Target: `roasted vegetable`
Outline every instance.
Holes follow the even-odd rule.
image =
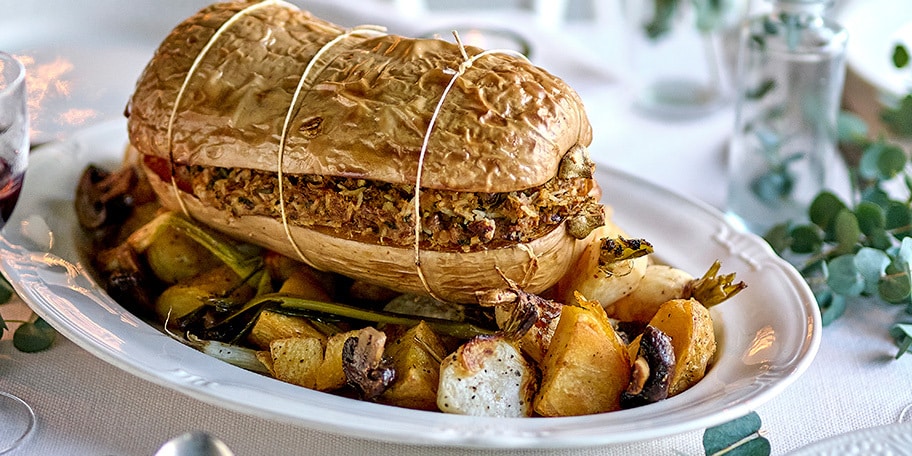
[[[147,215],[145,212],[137,217],[136,208],[147,206],[156,208],[160,206],[155,201],[155,195],[145,180],[139,176],[135,166],[125,165],[113,173],[94,165],[89,165],[84,169],[77,186],[74,204],[78,222],[82,228],[92,235],[93,241],[108,245],[121,243],[124,234],[132,232],[131,219],[145,219]]]
[[[328,302],[332,300],[329,291],[317,275],[317,273],[304,265],[293,270],[283,283],[278,293],[282,293],[292,295],[305,299]]]
[[[278,339],[273,341],[270,345],[270,352],[272,360],[271,370],[277,379],[311,389],[316,389],[319,367],[323,364],[325,351],[323,340],[313,337],[292,337],[294,338]]]
[[[502,335],[474,337],[442,361],[440,369],[440,381],[437,398],[437,405],[441,411],[449,413],[478,416],[515,417],[532,416],[532,401],[538,382],[537,372],[523,357],[515,343]]]
[[[537,363],[541,362],[548,347],[559,320],[562,304],[523,291],[514,281],[504,277],[507,287],[503,288],[476,292],[479,305],[483,307],[494,307],[496,321],[502,332],[512,340],[516,340],[524,353]]]
[[[374,400],[387,390],[395,378],[396,374],[389,361],[384,355],[386,340],[386,334],[372,327],[365,327],[345,340],[342,350],[342,366],[348,384],[356,388],[364,400]]]
[[[185,339],[178,339],[201,352],[227,363],[255,372],[272,375],[271,360],[264,360],[260,355],[262,352],[232,344],[217,341],[201,339],[189,333]]]
[[[174,228],[164,227],[146,247],[144,252],[148,266],[159,279],[168,284],[173,284],[210,270],[222,264],[218,258],[198,242]]]
[[[632,361],[631,379],[626,390],[621,394],[621,407],[626,408],[637,407],[662,400],[668,396],[670,384],[675,370],[676,364],[674,349],[669,336],[654,326],[648,325],[639,339],[639,347]]]
[[[661,306],[649,324],[660,330],[669,336],[674,350],[676,365],[669,389],[669,396],[675,395],[687,389],[703,378],[716,350],[716,344],[713,323],[709,310],[694,299],[675,299],[667,302]],[[629,351],[635,354],[639,349],[640,339],[639,337],[630,344]]]
[[[162,320],[173,320],[182,318],[204,306],[219,304],[230,306],[240,306],[254,297],[255,289],[239,276],[228,266],[220,266],[194,277],[167,288],[158,298],[155,303],[156,312]]]
[[[391,361],[396,377],[392,384],[378,399],[382,402],[402,407],[427,410],[437,410],[437,393],[440,376],[440,365],[447,352],[439,338],[427,324],[421,322],[404,333],[391,344],[387,344],[386,355]]]
[[[176,213],[162,213],[138,228],[118,247],[97,255],[102,272],[112,274],[137,299],[156,287],[140,283],[144,271],[153,270],[152,282],[176,282],[157,297],[158,316],[188,334],[184,342],[224,361],[311,389],[352,395],[351,387],[365,399],[408,408],[487,416],[562,416],[595,413],[647,404],[679,392],[702,378],[716,348],[708,311],[694,300],[679,300],[663,305],[643,334],[626,348],[599,303],[575,292],[569,306],[528,292],[518,283],[501,274],[505,287],[476,291],[478,306],[446,303],[428,296],[402,295],[393,296],[389,290],[318,271],[298,261],[232,241]],[[698,280],[675,268],[650,266],[643,271],[670,271],[667,275],[648,273],[652,281],[622,274],[614,267],[638,268],[630,259],[644,261],[652,246],[644,241],[625,239],[609,220],[595,231],[603,236],[588,253],[601,272],[598,292],[627,294],[623,284],[638,284],[640,301],[650,287],[659,292],[653,301],[681,294],[702,297],[713,305],[740,291],[744,284],[733,284],[733,275],[717,276],[718,262]],[[643,317],[626,315],[625,326],[644,328]],[[467,340],[454,352],[447,354],[454,341]]]
[[[666,265],[658,264],[651,264],[646,267],[644,276],[630,293],[616,301],[604,303],[606,312],[610,317],[623,321],[649,322],[662,304],[672,299],[685,298],[689,284],[695,277],[683,270]]]
[[[162,236],[174,230],[192,239],[233,270],[240,276],[245,277],[262,267],[262,260],[259,249],[247,244],[240,243],[183,216],[175,212],[164,212],[131,234],[127,240],[127,244],[136,252],[143,253]]]
[[[343,366],[343,352],[346,341],[350,338],[358,336],[359,331],[353,330],[351,331],[337,333],[329,337],[326,343],[326,347],[322,364],[317,368],[316,389],[323,391],[332,391],[341,388],[347,384],[346,377]]]
[[[604,304],[613,302],[634,291],[644,276],[648,262],[647,255],[653,251],[652,245],[642,239],[627,239],[619,235],[613,235],[599,240],[588,245],[570,272],[559,284],[559,296],[563,302],[572,302],[574,293],[580,293],[588,299],[596,300]],[[615,231],[607,228],[596,233]]]
[[[535,411],[544,416],[559,416],[582,415],[612,411],[620,408],[620,395],[627,388],[630,377],[630,363],[626,348],[597,302],[587,300],[577,293],[576,305],[565,305],[562,310],[561,317],[541,367],[543,376],[541,387],[535,398]]]
[[[262,349],[268,349],[272,341],[279,339],[309,337],[321,339],[325,342],[327,337],[306,318],[286,315],[266,309],[259,313],[247,339],[253,345]]]
[[[251,304],[262,304],[274,306],[277,311],[285,313],[296,313],[300,315],[317,318],[324,317],[337,319],[341,318],[357,320],[365,322],[409,326],[414,326],[423,320],[438,333],[466,339],[481,334],[491,334],[493,330],[475,325],[471,323],[424,317],[418,317],[362,308],[353,305],[331,302],[316,301],[279,293],[275,293],[256,297]]]
[[[643,278],[632,292],[614,302],[603,302],[610,317],[625,321],[633,321],[648,322],[656,313],[661,305],[670,300],[694,298],[706,307],[716,305],[732,297],[747,287],[744,282],[734,282],[735,274],[718,275],[721,264],[716,260],[701,278],[696,279],[688,273],[680,269],[664,265],[648,265]]]

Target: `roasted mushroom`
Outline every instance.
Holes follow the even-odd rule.
[[[358,335],[348,338],[344,344],[342,354],[342,365],[348,383],[357,389],[363,399],[372,400],[378,397],[388,388],[395,378],[395,372],[384,358],[386,334],[372,327],[367,327],[359,331]]]
[[[676,365],[674,350],[669,336],[652,325],[648,325],[642,334],[638,352],[631,373],[631,380],[626,391],[621,394],[621,408],[632,408],[656,402],[665,399],[668,395],[671,378]]]
[[[136,174],[132,168],[126,167],[115,173],[110,172],[94,165],[90,165],[84,171],[78,184],[75,202],[76,213],[80,224],[87,230],[93,230],[98,229],[107,224],[116,223],[126,218],[132,205],[131,188],[136,184],[137,178]]]

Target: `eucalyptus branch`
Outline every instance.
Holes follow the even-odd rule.
[[[865,297],[867,302],[877,302],[905,306],[906,317],[889,329],[899,348],[897,359],[912,348],[912,229],[912,164],[901,142],[894,143],[885,137],[869,138],[868,127],[859,117],[843,112],[839,123],[840,146],[861,153],[856,163],[849,164],[850,201],[844,201],[828,191],[819,193],[808,209],[809,223],[788,222],[774,227],[765,237],[779,254],[803,265],[800,270],[815,293],[826,324],[841,316],[847,302],[854,298]],[[884,109],[882,117],[887,128],[897,136],[912,137],[912,86],[909,93],[897,106]],[[910,62],[908,51],[902,45],[897,45],[892,59],[897,68],[907,67]],[[907,194],[902,196],[888,190],[895,183],[903,183]]]

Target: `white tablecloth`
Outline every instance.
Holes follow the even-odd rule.
[[[8,336],[0,342],[0,388],[19,395],[34,406],[39,422],[37,431],[15,455],[149,455],[168,438],[190,430],[205,430],[221,438],[239,455],[447,455],[466,454],[462,449],[428,448],[376,442],[323,433],[220,409],[129,374],[92,356],[62,337],[47,351],[27,355],[14,350]],[[894,362],[895,347],[886,332],[902,308],[852,303],[845,316],[824,330],[819,354],[807,372],[790,387],[757,410],[775,454],[783,454],[814,441],[849,431],[896,422],[903,408],[912,403],[912,355]],[[571,52],[545,52],[539,59],[552,59],[548,68],[575,86],[586,103],[595,132],[593,148],[598,161],[633,173],[670,189],[721,207],[724,201],[724,149],[733,120],[731,106],[705,117],[674,121],[647,117],[631,111],[624,85],[597,60],[617,58],[614,30],[586,28],[567,39],[604,45]],[[173,24],[195,11],[203,2],[66,2],[26,2],[1,0],[0,10],[13,15],[0,19],[0,49],[70,57],[74,64],[72,90],[91,88],[92,100],[73,93],[70,98],[49,103],[45,116],[64,111],[68,103],[87,102],[95,109],[87,124],[118,116],[132,84],[152,50]],[[557,451],[490,450],[491,455],[533,454],[590,455],[619,454],[702,454],[702,430],[659,440],[621,446]],[[378,9],[338,10],[322,2],[310,2],[306,4],[331,19],[347,25],[375,22]],[[29,313],[19,301],[0,306],[0,314],[9,319]],[[47,138],[66,137],[68,125],[54,131],[48,121]],[[135,35],[146,39],[120,39]]]

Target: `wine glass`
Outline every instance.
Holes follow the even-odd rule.
[[[27,165],[29,149],[29,120],[27,108],[27,97],[24,65],[11,55],[0,51],[0,234],[10,216],[19,196],[23,179]],[[21,399],[5,391],[0,391],[0,455],[8,452],[19,446],[34,429],[36,420],[33,409]]]

